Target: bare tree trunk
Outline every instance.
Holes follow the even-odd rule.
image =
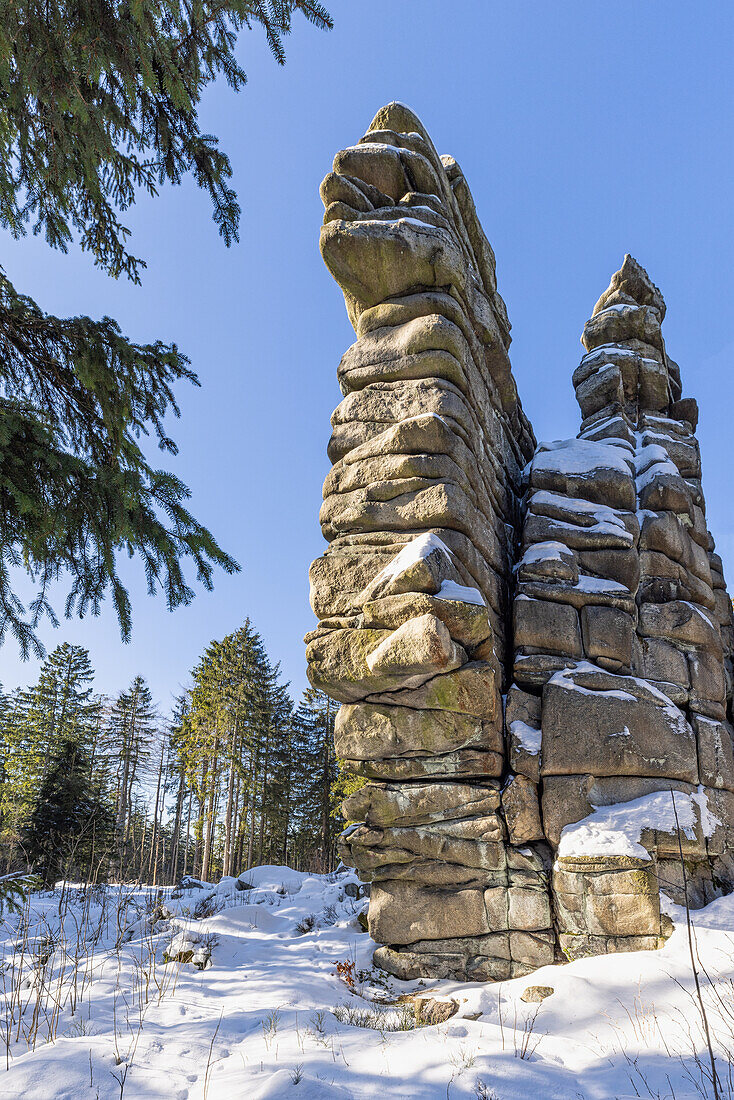
[[[186,875],[188,868],[188,864],[191,830],[191,818],[193,795],[193,790],[189,790],[187,824],[183,874]]]
[[[148,878],[150,881],[152,872],[152,876],[153,884],[155,884],[155,872],[157,869],[157,861],[154,868],[154,862],[157,858],[158,828],[158,815],[165,747],[165,740],[162,739],[157,779],[156,794],[154,806],[153,825],[153,830],[151,838],[150,853],[148,863]]]
[[[263,853],[265,818],[265,807],[267,790],[269,759],[270,738],[271,728],[268,722],[266,737],[261,791],[260,810],[259,836],[258,843],[258,860],[261,865],[263,861]]]
[[[231,875],[233,838],[233,814],[235,779],[235,762],[237,746],[237,740],[236,729],[232,734],[231,748],[225,817],[225,830],[223,860],[223,876]]]
[[[249,825],[248,853],[247,862],[250,868],[253,864],[256,823],[255,812],[257,801],[256,795],[259,781],[258,771],[256,762],[254,762],[252,771],[251,786],[249,801],[249,812],[250,816]]]
[[[176,880],[182,818],[184,794],[184,782],[183,769],[179,773],[179,782],[176,800],[176,805],[172,838],[171,843],[171,851],[169,857],[169,869],[168,876],[172,885]]]
[[[205,818],[206,796],[205,790],[208,761],[205,757],[202,763],[199,789],[200,795],[197,791],[197,816],[194,826],[195,846],[193,872],[194,876],[201,878]]]
[[[231,842],[232,850],[231,861],[234,873],[238,874],[242,869],[240,861],[240,843],[241,821],[240,793],[241,781],[240,770],[238,768],[235,780],[235,787],[233,807],[232,837]]]
[[[143,822],[142,835],[139,850],[139,857],[136,872],[136,877],[138,880],[142,879],[145,857],[145,846],[148,829],[148,821],[147,814],[143,812]],[[133,845],[133,851],[136,850],[134,843]]]
[[[322,780],[321,801],[322,805],[321,822],[321,844],[323,857],[327,862],[326,869],[331,870],[330,835],[330,751],[329,713],[327,704],[327,723],[324,732],[322,751]]]
[[[127,792],[129,765],[129,755],[125,745],[123,745],[123,765],[118,800],[115,829],[115,834],[117,845],[117,854],[118,874],[121,879],[123,874],[124,852],[124,838],[127,828]]]
[[[287,866],[287,858],[290,820],[291,802],[291,777],[292,767],[289,759],[289,764],[286,777],[286,789],[283,808],[284,820],[283,834],[282,859],[283,864]]]
[[[208,881],[210,868],[214,827],[216,799],[216,790],[218,774],[218,741],[215,740],[211,770],[211,779],[209,787],[206,817],[206,828],[201,876],[204,881]]]

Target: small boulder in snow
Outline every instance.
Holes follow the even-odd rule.
[[[536,985],[527,987],[523,992],[520,999],[524,1002],[529,1003],[540,1003],[554,993],[554,987],[548,986]]]
[[[423,1026],[443,1023],[457,1013],[459,1008],[458,1002],[452,999],[442,1001],[432,997],[414,997],[413,1003],[416,1025]]]

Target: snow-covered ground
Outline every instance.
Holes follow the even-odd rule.
[[[694,990],[684,912],[668,903],[677,928],[663,951],[596,958],[539,970],[533,976],[497,985],[387,981],[370,967],[374,944],[356,920],[365,903],[352,873],[318,877],[281,867],[260,867],[241,876],[252,888],[238,890],[236,880],[185,890],[179,897],[117,886],[87,894],[69,887],[62,900],[63,922],[59,916],[60,893],[34,895],[25,919],[5,915],[0,937],[0,1097],[28,1100],[112,1100],[121,1096],[141,1100],[326,1100],[399,1097],[409,1100],[610,1100],[635,1097],[688,1098],[715,1095],[704,1076],[709,1066]],[[717,900],[694,916],[696,944],[710,1025],[720,1053],[721,1097],[734,1095],[726,1051],[734,1047],[734,896]],[[458,1012],[444,1023],[411,1029],[410,1012],[398,998],[427,992],[459,1002]],[[555,992],[540,1004],[522,1002],[521,995],[529,985],[552,986]],[[190,962],[163,961],[167,952],[194,956]]]

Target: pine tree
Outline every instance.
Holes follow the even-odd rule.
[[[337,758],[337,773],[331,788],[332,816],[335,820],[344,824],[351,824],[344,821],[341,809],[342,802],[351,794],[358,790],[369,782],[367,778],[358,775],[348,769],[343,761]]]
[[[0,784],[0,839],[6,862],[6,871],[10,871],[13,853],[19,840],[19,830],[32,804],[32,791],[30,774],[23,761],[23,746],[27,745],[26,712],[26,698],[19,688],[9,695],[2,694],[2,715],[0,725],[0,750],[2,757]]]
[[[36,864],[46,885],[74,858],[78,866],[88,866],[95,852],[106,846],[109,815],[105,785],[93,772],[90,753],[99,733],[99,700],[93,696],[93,671],[86,648],[63,642],[43,663],[37,683],[17,696],[17,704],[6,716],[3,808],[12,810],[8,866],[14,857],[16,843],[29,861]]]
[[[242,628],[218,642],[211,643],[193,673],[194,686],[185,723],[184,748],[188,776],[199,803],[199,812],[196,824],[200,873],[205,879],[209,874],[217,839],[217,817],[222,810],[222,863],[228,873],[242,856],[246,835],[250,862],[257,842],[257,797],[262,785],[262,765],[267,756],[266,747],[271,671],[261,639],[247,620]]]
[[[263,781],[260,832],[263,839],[258,855],[259,861],[265,863],[287,862],[286,857],[293,811],[294,741],[294,704],[288,693],[288,685],[279,683],[279,665],[271,669],[271,681],[269,691],[268,739],[269,745],[266,774]]]
[[[57,647],[42,665],[37,683],[26,694],[26,724],[40,744],[50,746],[60,740],[80,740],[93,729],[98,705],[93,698],[92,682],[94,674],[88,651],[83,647],[65,642]]]

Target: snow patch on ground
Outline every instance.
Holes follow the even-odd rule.
[[[0,1095],[9,1100],[120,1100],[119,1076],[125,1072],[124,1099],[129,1100],[393,1100],[528,1100],[627,1100],[641,1096],[706,1097],[695,1086],[705,1042],[696,1012],[684,910],[665,901],[676,928],[663,951],[620,954],[542,968],[530,976],[503,983],[399,982],[371,969],[374,943],[356,920],[365,903],[355,874],[318,875],[272,866],[246,870],[238,877],[175,891],[115,886],[90,892],[67,887],[66,905],[59,892],[34,895],[23,921],[6,913],[0,931],[0,954],[6,990],[22,975],[26,1025],[11,1032],[5,1071],[4,1006],[0,1005]],[[734,970],[734,896],[720,899],[692,916],[716,1044],[733,1043],[725,1014],[716,1014],[717,997],[730,999]],[[444,1024],[404,1031],[379,1030],[346,1022],[365,1014],[378,1024],[398,1012],[397,999],[417,993],[457,1000],[459,1012]],[[22,1036],[30,1027],[38,983],[65,970],[55,1041],[44,1041],[55,1010],[50,998],[33,1051]],[[193,930],[211,944],[210,966],[163,963],[163,952],[175,934]],[[555,992],[539,1005],[523,1003],[520,996],[529,985],[550,985]],[[73,1012],[67,996],[76,966],[78,994]],[[85,929],[83,949],[76,955],[77,928]]]

